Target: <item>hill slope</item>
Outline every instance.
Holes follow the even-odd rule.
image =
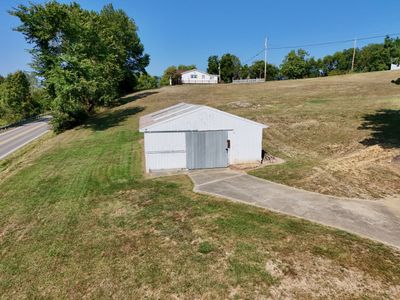
[[[185,175],[151,180],[142,177],[142,135],[137,132],[138,120],[140,115],[178,101],[198,101],[272,123],[277,130],[266,133],[268,148],[290,154],[296,148],[294,142],[284,147],[286,138],[279,135],[279,125],[286,126],[297,107],[308,107],[304,99],[290,100],[284,93],[268,94],[275,89],[284,91],[297,82],[285,82],[250,87],[258,92],[245,100],[246,87],[223,86],[217,87],[177,87],[136,94],[125,100],[137,100],[97,115],[83,126],[56,136],[48,136],[0,163],[0,275],[0,298],[15,298],[152,298],[298,298],[309,299],[400,298],[400,251],[344,232],[252,207],[193,193],[191,183]],[[232,102],[258,101],[259,107],[238,108]],[[272,100],[264,101],[265,93]]]
[[[287,160],[286,164],[257,170],[252,173],[264,178],[305,189],[333,195],[364,198],[378,198],[400,194],[400,165],[390,162],[400,152],[400,86],[392,85],[391,80],[400,77],[400,72],[388,71],[303,80],[270,82],[260,84],[204,86],[192,85],[167,87],[157,91],[141,93],[144,98],[136,103],[146,106],[146,110],[150,111],[182,101],[208,105],[267,124],[271,127],[265,130],[263,147],[269,152]],[[132,99],[139,98],[140,94],[135,94]]]

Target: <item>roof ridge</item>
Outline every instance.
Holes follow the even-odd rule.
[[[243,121],[267,128],[268,126],[252,120],[230,113],[202,104],[194,104],[182,102],[169,107],[146,115],[141,117],[139,123],[139,128],[143,133],[142,129],[151,127],[156,124],[164,123],[194,112],[200,109],[209,109],[221,114],[228,115],[231,117],[240,119]]]

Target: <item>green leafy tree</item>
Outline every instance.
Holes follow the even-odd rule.
[[[213,55],[208,58],[208,63],[207,72],[210,74],[219,74],[219,65],[220,61],[217,55]]]
[[[308,75],[308,71],[307,58],[310,55],[306,51],[302,49],[298,49],[297,52],[294,50],[290,51],[286,57],[285,57],[281,66],[281,71],[283,75],[289,79],[299,79],[304,78]]]
[[[25,72],[26,75],[30,84],[31,95],[34,103],[37,105],[37,113],[42,113],[42,112],[50,110],[51,106],[51,100],[45,90],[41,83],[41,81],[37,76],[35,72]]]
[[[263,60],[259,60],[254,62],[253,63],[250,67],[250,78],[264,78],[264,72],[265,64]],[[266,68],[266,80],[275,80],[277,77],[279,73],[279,69],[275,66],[267,63]]]
[[[250,78],[264,78],[264,61],[260,60],[254,62],[253,63],[250,67]]]
[[[320,77],[321,76],[322,64],[322,60],[318,59],[317,61],[314,57],[311,57],[311,58],[307,60],[307,68],[306,68],[308,72],[307,77],[310,78]]]
[[[280,71],[278,67],[272,64],[268,64],[267,62],[266,71],[266,81],[276,80],[278,78],[279,74]]]
[[[147,74],[144,73],[140,75],[138,79],[137,89],[140,90],[153,89],[158,87],[158,78],[155,76],[151,76]]]
[[[221,71],[221,80],[225,82],[232,82],[233,79],[237,79],[241,76],[240,75],[241,66],[240,59],[236,56],[232,54],[228,53],[222,56],[220,61]]]
[[[324,75],[335,75],[344,74],[350,72],[351,70],[353,55],[353,48],[345,49],[342,51],[335,52],[333,55],[328,55],[324,57],[321,61],[321,69]],[[355,58],[356,56],[355,66],[357,66],[357,60],[359,56],[359,49],[356,49],[356,53]]]
[[[164,70],[163,75],[161,78],[160,83],[161,86],[165,86],[170,84],[170,80],[171,78],[172,84],[179,84],[181,79],[181,72],[189,70],[196,69],[196,65],[179,65],[178,67],[174,66],[170,66],[166,69]]]
[[[265,66],[263,60],[256,60],[250,67],[250,78],[264,78],[264,70]],[[271,64],[267,63],[266,73],[267,75],[267,79],[265,80],[273,80],[277,79],[279,73],[279,69],[275,66]]]
[[[246,64],[242,66],[241,65],[240,71],[240,75],[239,75],[241,79],[245,79],[250,78],[250,67]]]
[[[400,62],[400,38],[394,38],[386,37],[384,41],[384,48],[387,49],[388,52],[390,57],[390,62],[395,64],[399,64]]]
[[[342,73],[346,73],[351,71],[353,57],[354,49],[352,48],[348,48],[350,49],[345,49],[342,51],[338,53],[336,53],[337,57],[336,59],[337,61],[336,69]],[[357,58],[359,53],[359,49],[356,48],[355,53],[355,58]],[[355,60],[355,68],[357,65],[357,60]]]
[[[161,86],[165,86],[170,84],[170,78],[172,82],[178,82],[180,78],[180,76],[176,67],[177,66],[170,66],[166,69],[165,69],[161,78],[160,83]]]
[[[371,44],[362,48],[358,56],[357,61],[357,70],[363,72],[379,71],[388,70],[390,67],[391,59],[390,54],[390,50],[382,44]]]
[[[192,64],[193,65],[184,65],[180,64],[182,65],[178,65],[177,69],[180,71],[186,71],[196,69],[196,65]]]
[[[112,105],[117,97],[134,89],[137,77],[149,63],[149,56],[144,53],[144,48],[137,34],[137,28],[134,22],[121,10],[116,10],[110,5],[105,6],[99,13],[82,9],[77,3],[67,4],[61,4],[55,1],[51,1],[43,4],[20,5],[10,13],[18,17],[22,24],[16,29],[24,34],[28,42],[32,43],[34,47],[31,52],[33,56],[33,66],[38,75],[44,79],[43,84],[51,100],[51,108],[53,112],[54,130],[60,131],[79,123],[99,105]]]
[[[36,112],[38,106],[33,100],[31,96],[30,85],[28,78],[25,73],[21,71],[18,71],[12,74],[11,74],[6,77],[1,85],[0,94],[0,103],[2,115],[1,118],[6,120],[9,122],[14,122],[28,117],[32,115]]]

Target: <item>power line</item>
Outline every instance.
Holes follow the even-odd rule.
[[[309,47],[326,45],[337,44],[352,42],[355,40],[353,39],[347,39],[345,40],[330,41],[324,42],[307,44],[294,46],[288,46],[274,47],[268,48],[271,50],[289,49],[305,47]],[[400,35],[400,33],[390,33],[392,34],[378,35],[365,37],[357,38],[357,40],[366,40],[380,38],[388,36]]]
[[[268,50],[276,50],[289,49],[306,48],[320,46],[336,44],[341,44],[345,43],[354,42],[354,39],[345,39],[347,40],[342,40],[330,41],[315,43],[306,44],[293,46],[286,46],[268,47]],[[376,39],[376,38],[380,38],[400,35],[400,32],[396,33],[393,33],[381,35],[368,36],[359,38],[357,38],[358,41]],[[244,62],[244,64],[245,64],[257,57],[262,53],[264,52],[265,48],[261,50],[256,54]]]
[[[264,52],[265,48],[264,48],[252,57],[245,61],[244,60],[244,64],[249,63],[247,62],[251,61],[262,53]]]

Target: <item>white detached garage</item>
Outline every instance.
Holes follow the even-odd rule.
[[[206,106],[181,103],[170,107],[141,117],[139,129],[144,133],[144,140],[146,172],[165,170],[214,168],[223,167],[233,164],[256,163],[262,160],[262,130],[268,126]]]

